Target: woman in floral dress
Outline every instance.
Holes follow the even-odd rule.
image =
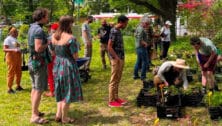
[[[76,61],[78,57],[78,48],[77,43],[73,37],[71,28],[73,23],[73,18],[70,16],[62,16],[59,21],[59,27],[57,31],[53,34],[52,38],[52,42],[56,56],[56,58],[54,62],[54,66],[53,71],[55,86],[55,96],[57,104],[57,111],[55,120],[64,123],[73,123],[74,121],[75,120],[67,116],[70,104],[70,103],[80,101],[83,99],[82,94],[82,90],[80,81],[80,77],[77,64]]]

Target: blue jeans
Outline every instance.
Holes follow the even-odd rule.
[[[141,75],[141,79],[145,79],[146,77],[146,73],[148,62],[148,57],[147,48],[143,47],[140,47],[136,49],[137,56],[137,60],[134,68],[134,77],[139,77],[138,72],[140,68],[141,63],[142,64]]]

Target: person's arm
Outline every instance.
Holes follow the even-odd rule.
[[[143,47],[147,47],[148,44],[146,44],[148,43],[143,40],[143,36],[145,32],[143,29],[139,28],[135,29],[138,30],[136,32],[136,36],[139,42],[140,42],[139,45]]]
[[[79,52],[77,52],[73,54],[73,58],[76,60],[79,58],[78,53]]]
[[[165,78],[163,74],[164,72],[168,71],[171,66],[171,64],[169,63],[163,63],[160,67],[157,74],[160,78],[165,84],[167,87],[169,85]]]
[[[9,46],[8,45],[4,45],[3,50],[5,52],[18,52],[22,51],[18,48],[13,49],[9,49]]]
[[[92,42],[91,44],[91,40],[89,40],[89,37],[87,33],[86,24],[83,24],[82,29],[82,37],[84,38],[87,45],[87,46],[91,46]]]
[[[216,55],[217,54],[213,51],[211,51],[211,54],[208,60],[204,65],[205,68],[209,67],[209,65],[213,60]]]
[[[35,44],[35,51],[39,53],[44,51],[48,46],[49,44],[49,42],[43,45],[42,43],[42,39],[36,39],[34,40]]]
[[[195,55],[197,63],[200,64],[200,62],[198,56],[198,50],[195,49]]]
[[[79,48],[78,50],[79,46],[78,48],[78,43],[76,39],[73,35],[70,35],[69,44],[71,45],[69,47],[70,53],[75,60],[77,60],[79,58],[78,54]]]
[[[186,72],[186,70],[183,70],[182,73],[183,87],[185,89],[189,88],[188,87],[188,82]]]
[[[113,41],[112,43],[111,39],[109,39],[108,44],[108,51],[112,57],[116,60],[120,60],[120,59],[113,49],[112,47],[113,45]]]

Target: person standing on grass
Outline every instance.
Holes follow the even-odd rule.
[[[32,16],[33,18],[34,23],[30,25],[30,27],[28,31],[28,42],[30,54],[28,66],[29,68],[29,73],[31,77],[32,85],[31,97],[32,115],[30,121],[31,123],[42,124],[48,123],[48,120],[45,119],[41,117],[41,116],[45,115],[39,111],[39,107],[41,99],[41,96],[44,91],[47,91],[48,86],[47,77],[47,65],[50,61],[48,46],[50,43],[47,39],[46,33],[45,33],[43,29],[43,25],[48,23],[48,10],[45,8],[39,8],[34,11]]]
[[[168,20],[167,20],[164,25],[161,29],[161,34],[160,32],[161,38],[162,53],[160,56],[160,60],[167,60],[168,51],[170,46],[171,39],[170,34],[171,36],[170,26],[173,24]]]
[[[12,89],[14,78],[15,76],[16,78],[16,85],[17,83],[16,91],[20,91],[24,89],[20,85],[22,73],[21,70],[21,61],[22,63],[21,54],[20,45],[17,40],[18,32],[16,28],[14,27],[10,27],[9,30],[9,34],[5,40],[3,46],[4,44],[3,50],[6,54],[6,61],[8,70],[7,75],[7,79],[8,91],[6,91],[10,94],[12,94],[16,92]]]
[[[107,46],[109,38],[109,36],[111,28],[107,23],[105,19],[103,20],[102,21],[102,25],[98,30],[98,37],[100,40],[100,52],[102,61],[103,69],[106,69],[107,68],[106,64],[105,55],[107,52]]]
[[[124,48],[123,37],[121,31],[121,29],[123,29],[127,26],[128,22],[129,19],[124,15],[122,15],[118,17],[118,21],[116,25],[111,29],[108,44],[108,52],[110,57],[111,63],[111,77],[109,85],[109,101],[108,105],[111,107],[122,107],[122,105],[126,104],[127,101],[124,100],[119,98],[118,93],[119,84],[121,79],[122,74],[124,65],[124,57],[125,59]]]
[[[54,52],[53,51],[52,52],[53,48],[51,44],[49,46],[49,50],[52,57],[52,61],[49,63],[47,67],[48,71],[48,81],[49,89],[50,91],[45,94],[45,96],[52,97],[54,97],[54,83],[53,72],[52,74],[54,64],[55,56]],[[52,25],[51,23],[49,37],[48,36],[48,41],[51,41],[52,34],[55,33],[55,32],[59,26],[58,23],[53,23]]]
[[[54,47],[54,50],[56,57],[54,64],[53,72],[55,85],[55,94],[57,105],[57,109],[55,121],[65,123],[73,123],[75,119],[71,119],[68,115],[68,114],[70,103],[79,101],[83,100],[82,91],[79,72],[78,67],[76,61],[78,58],[78,45],[76,40],[72,34],[72,26],[74,21],[73,17],[69,16],[62,16],[59,21],[59,27],[57,31],[53,34],[52,39],[52,43]]]
[[[137,57],[136,63],[134,67],[134,77],[132,78],[136,79],[141,78],[139,79],[144,80],[146,78],[146,74],[148,63],[148,55],[147,46],[151,43],[148,43],[148,38],[147,34],[145,30],[145,28],[149,27],[150,23],[150,19],[147,17],[146,17],[142,19],[140,25],[138,25],[137,29],[136,27],[135,36],[135,42]],[[138,72],[141,65],[142,70],[141,68],[141,77],[139,77]]]
[[[92,16],[88,16],[84,23],[82,25],[82,38],[85,45],[84,54],[85,57],[89,57],[90,58],[89,61],[85,64],[85,68],[86,70],[90,70],[90,66],[92,55],[92,38],[91,29],[89,25],[89,24],[93,22],[93,18]]]
[[[217,62],[217,49],[215,45],[214,45],[212,41],[207,38],[201,37],[192,37],[190,40],[190,44],[192,45],[195,50],[196,55],[196,59],[201,68],[202,80],[202,92],[205,93],[206,93],[206,86],[208,83],[209,87],[209,90],[212,91],[213,91],[215,87],[215,80],[214,75]]]

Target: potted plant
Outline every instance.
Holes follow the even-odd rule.
[[[165,104],[168,106],[181,106],[181,92],[180,88],[178,88],[173,85],[168,87],[168,91],[169,92],[165,93]]]
[[[222,94],[219,92],[213,92],[215,93],[209,92],[207,96],[205,98],[206,102],[207,100],[208,106],[208,111],[210,115],[210,117],[212,120],[217,119],[222,117]]]
[[[196,87],[192,88],[188,88],[188,89],[183,91],[182,102],[182,106],[204,106],[205,104],[203,103],[203,99],[204,95],[202,94],[201,89],[200,87]]]
[[[183,116],[184,114],[184,107],[181,106],[181,90],[172,85],[173,86],[167,87],[163,87],[165,86],[160,85],[160,90],[158,92],[158,97],[157,112],[157,116],[160,118],[179,118]]]
[[[141,89],[141,90],[138,96],[137,97],[137,106],[139,107],[144,106],[148,107],[149,106],[156,106],[157,98],[157,89],[155,88],[150,88],[146,89],[148,88],[145,88]]]

